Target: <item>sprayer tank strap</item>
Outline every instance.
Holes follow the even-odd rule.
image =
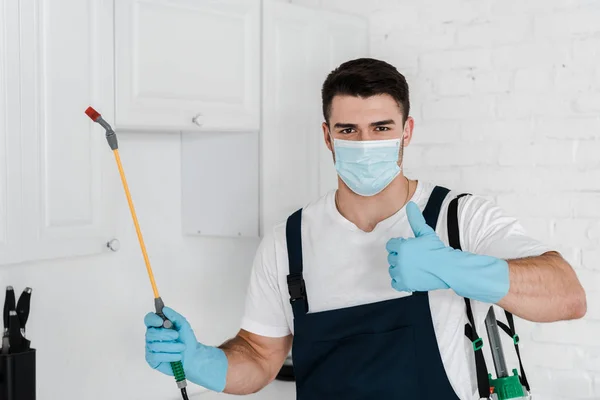
[[[504,330],[513,340],[513,342],[519,363],[520,371],[520,378],[521,384],[530,392],[530,387],[523,367],[519,347],[519,337],[515,330],[513,315],[506,310],[505,313],[509,326],[500,321],[497,321],[498,326]]]
[[[483,339],[479,337],[474,320],[471,304],[469,299],[465,298],[466,311],[469,323],[465,324],[465,334],[473,344],[474,351],[478,391],[480,398],[489,398],[490,390],[487,367],[485,361],[482,349],[483,345]],[[452,248],[462,250],[460,242],[460,235],[458,223],[458,199],[471,194],[464,193],[458,196],[451,201],[449,205],[448,212],[447,224],[449,243]]]
[[[483,340],[478,336],[471,306],[470,299],[465,298],[466,311],[469,322],[465,326],[465,335],[472,341],[475,354],[475,359],[478,388],[479,394],[481,398],[488,398],[490,389],[487,368],[482,350]],[[460,236],[458,221],[458,199],[471,194],[465,193],[458,196],[451,201],[448,210],[447,228],[450,246],[461,251]],[[500,321],[496,323],[513,339],[519,363],[521,375],[519,379],[529,392],[530,389],[522,363],[520,353],[518,346],[518,336],[515,330],[513,315],[506,310],[505,312],[510,328]]]

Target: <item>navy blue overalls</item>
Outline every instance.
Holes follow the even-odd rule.
[[[382,400],[395,399],[418,400],[422,399],[451,400],[458,399],[448,380],[440,355],[433,325],[427,292],[416,292],[406,297],[323,312],[307,313],[309,306],[307,292],[302,275],[303,267],[301,233],[301,222],[302,210],[298,210],[287,219],[286,233],[290,274],[287,279],[294,316],[293,363],[298,400]],[[429,200],[423,214],[428,225],[435,229],[443,200],[449,194],[447,189],[436,187]]]

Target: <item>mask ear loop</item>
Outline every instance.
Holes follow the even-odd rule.
[[[332,156],[333,156],[335,163],[335,153],[334,138],[332,137],[331,130],[328,123],[327,122],[327,127],[329,139],[330,139]]]
[[[404,134],[406,126],[406,121],[403,126],[402,134],[401,138],[399,154],[399,167],[401,172],[403,173],[404,169],[403,167],[404,163],[404,144],[405,138]]]

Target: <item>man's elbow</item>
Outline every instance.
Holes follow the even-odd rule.
[[[585,291],[582,286],[578,285],[578,289],[573,291],[573,293],[569,295],[570,299],[567,302],[568,306],[566,319],[570,320],[575,319],[579,319],[584,317],[587,311],[587,301]]]
[[[567,293],[564,296],[564,303],[566,306],[564,320],[571,320],[583,318],[586,314],[587,310],[587,300],[585,291],[572,267],[558,254],[560,264],[564,273],[565,273],[562,278],[564,282],[569,282],[566,286]]]

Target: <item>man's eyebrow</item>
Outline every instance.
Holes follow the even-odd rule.
[[[334,128],[357,128],[358,125],[357,124],[349,123],[336,123],[334,126]]]
[[[370,124],[371,127],[379,126],[384,125],[390,125],[394,124],[395,126],[395,122],[393,119],[389,119],[387,120],[377,121]]]
[[[384,125],[395,125],[395,121],[392,119],[387,119],[389,120],[384,120],[373,122],[369,124],[372,127]],[[334,125],[334,128],[357,128],[359,124],[349,123],[341,123],[339,122]]]

